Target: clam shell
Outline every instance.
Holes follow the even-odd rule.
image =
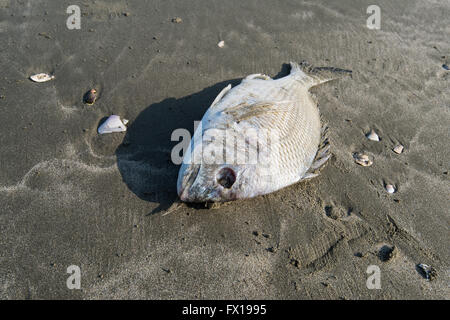
[[[124,123],[120,118],[120,116],[116,115],[111,115],[103,124],[99,126],[98,131],[99,134],[111,133],[116,132],[123,132],[127,130],[127,129]]]
[[[395,186],[391,185],[392,184],[387,184],[385,187],[386,191],[391,194],[396,192]]]
[[[400,145],[395,146],[392,150],[396,153],[399,154],[401,154],[403,152],[404,146],[400,144]]]
[[[219,46],[217,47],[223,48],[225,44],[225,43],[223,40],[221,41],[217,44]]]
[[[87,92],[84,99],[87,104],[91,105],[96,101],[97,97],[97,91],[95,89],[91,89],[91,90]]]
[[[51,80],[53,80],[55,77],[52,75],[51,75],[44,73],[41,73],[37,74],[30,76],[30,79],[35,82],[45,82]]]
[[[377,133],[372,129],[366,136],[369,140],[374,141],[380,141],[380,139]]]
[[[353,157],[356,163],[362,166],[371,166],[373,163],[367,155],[359,153],[355,153],[354,152]]]
[[[436,276],[436,271],[433,267],[426,264],[421,263],[417,265],[418,270],[422,276],[426,278],[429,281],[433,280]]]

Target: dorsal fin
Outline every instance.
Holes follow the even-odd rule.
[[[213,102],[210,107],[212,107],[220,101],[224,96],[231,88],[232,87],[230,83],[228,86],[227,86],[223,89],[222,90],[217,96]]]

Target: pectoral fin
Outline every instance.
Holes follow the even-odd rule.
[[[301,180],[308,179],[318,176],[319,172],[324,166],[331,156],[329,139],[328,138],[328,128],[325,124],[322,128],[321,137],[321,141],[317,152],[312,164],[308,170],[304,175]]]

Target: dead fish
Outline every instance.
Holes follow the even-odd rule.
[[[84,100],[87,104],[91,105],[96,101],[97,97],[97,91],[94,89],[90,89],[85,95]]]
[[[56,77],[55,76],[44,73],[41,73],[37,74],[30,76],[30,79],[35,82],[44,82],[52,80]]]
[[[291,70],[289,75],[275,80],[264,74],[252,74],[243,79],[239,85],[233,88],[229,85],[221,91],[203,117],[192,138],[180,168],[177,184],[177,191],[181,200],[187,202],[213,202],[249,198],[273,192],[302,180],[314,177],[330,156],[326,125],[322,126],[317,105],[308,91],[312,87],[333,79],[331,72],[291,62]],[[349,70],[333,69],[349,73]]]

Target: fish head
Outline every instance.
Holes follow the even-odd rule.
[[[254,156],[250,162],[246,157],[243,161],[237,158],[236,153],[247,154],[249,143],[243,143],[246,147],[242,149],[235,149],[236,136],[242,136],[245,142],[248,141],[239,132],[232,131],[233,138],[228,141],[228,136],[220,130],[215,129],[196,133],[184,157],[179,173],[177,184],[178,195],[183,202],[222,202],[253,197],[271,191],[273,184],[269,181],[272,176],[273,163],[262,163],[257,161],[258,155],[267,148],[258,149],[257,144],[252,144],[251,150]],[[231,145],[224,142],[232,141]],[[225,135],[227,139],[223,139]],[[235,153],[230,150],[235,150]]]
[[[202,161],[198,162],[194,161],[190,157],[186,157],[189,161],[184,161],[180,167],[177,184],[177,193],[181,200],[185,202],[222,202],[252,197],[262,193],[261,191],[265,189],[263,184],[259,184],[261,175],[260,169],[258,165],[250,164],[224,163],[223,162],[213,163]]]
[[[185,202],[219,202],[233,200],[246,197],[240,188],[240,184],[238,180],[240,177],[239,167],[223,164],[224,165],[208,164],[193,164],[189,165],[181,165],[177,186],[177,191],[181,200]]]

